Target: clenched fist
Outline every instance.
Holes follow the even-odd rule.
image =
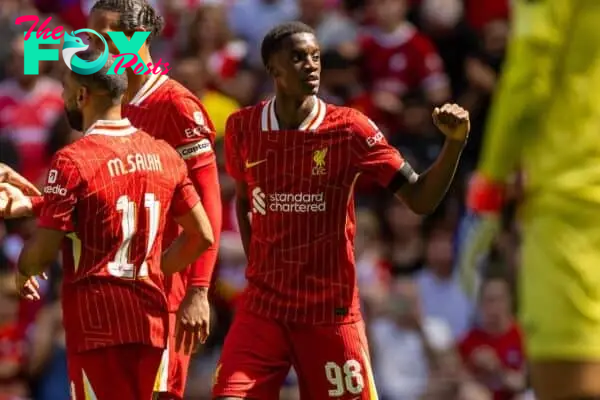
[[[456,104],[446,104],[439,108],[435,108],[432,115],[433,121],[437,128],[450,140],[462,142],[466,142],[470,129],[469,112]]]

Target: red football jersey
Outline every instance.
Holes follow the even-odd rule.
[[[165,75],[152,75],[129,104],[123,106],[123,115],[127,117],[133,125],[147,132],[156,138],[164,140],[177,150],[185,161],[190,171],[215,162],[215,155],[213,149],[215,137],[215,132],[213,124],[201,103],[190,91],[174,80]],[[181,272],[168,276],[165,283],[170,311],[175,312],[184,297],[187,283],[195,277],[189,275],[194,272],[189,268]],[[174,221],[168,220],[162,245],[167,248],[180,232],[180,228]],[[201,193],[205,202],[207,195],[220,196],[217,180],[214,194]],[[206,287],[211,282],[209,278],[192,283]],[[214,265],[207,266],[200,265],[197,267],[213,269]],[[201,258],[198,262],[207,262]]]
[[[200,199],[187,175],[186,165],[170,146],[134,128],[127,119],[118,121],[97,121],[86,133],[84,137],[60,150],[54,157],[44,190],[44,204],[39,220],[40,227],[69,232],[63,247],[64,276],[62,298],[67,345],[74,351],[83,351],[101,347],[129,343],[140,343],[164,348],[168,324],[167,307],[160,264],[162,249],[160,242],[168,214],[181,215],[189,211]]]
[[[353,109],[333,106],[315,98],[314,108],[298,130],[279,130],[273,100],[240,110],[228,119],[225,140],[227,169],[232,177],[247,184],[252,206],[252,237],[247,273],[248,285],[241,306],[258,314],[287,321],[314,324],[357,321],[360,317],[356,273],[353,249],[355,226],[353,187],[358,175],[362,173],[386,187],[405,162],[399,152],[388,144],[380,131],[367,117]]]
[[[503,367],[506,369],[519,371],[525,367],[525,358],[523,336],[520,328],[515,322],[506,333],[499,335],[492,335],[480,329],[476,328],[470,331],[462,340],[459,345],[459,350],[464,362],[472,373],[486,383],[487,387],[492,390],[495,400],[506,400],[513,399],[516,394],[503,389],[503,385],[499,377],[487,376],[479,371],[471,362],[471,355],[478,349],[482,347],[490,347],[495,352]]]

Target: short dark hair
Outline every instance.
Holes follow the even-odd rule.
[[[127,76],[125,73],[121,74],[108,74],[117,60],[113,57],[109,56],[104,66],[98,71],[88,75],[79,74],[72,72],[74,79],[82,85],[87,87],[92,91],[103,91],[107,92],[106,98],[114,105],[120,104],[123,96],[127,89]],[[92,61],[98,59],[102,53],[97,50],[87,50],[77,54],[80,59],[87,61]]]
[[[292,21],[277,25],[268,32],[263,39],[261,46],[261,55],[264,66],[267,66],[269,60],[272,55],[281,49],[282,44],[285,39],[294,34],[303,33],[308,33],[315,34],[314,29],[307,25],[299,21]]]
[[[160,34],[164,26],[164,19],[152,6],[147,0],[98,0],[92,8],[92,11],[100,10],[116,12],[120,14],[119,28],[124,31],[130,32],[143,27],[150,30],[149,43],[156,36]]]

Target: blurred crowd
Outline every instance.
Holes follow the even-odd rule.
[[[171,63],[170,75],[184,84],[202,100],[216,126],[224,210],[222,242],[212,298],[214,320],[210,340],[198,353],[191,366],[187,390],[189,399],[209,399],[212,375],[240,292],[244,287],[245,259],[233,207],[234,185],[223,169],[222,139],[227,116],[237,109],[271,95],[272,88],[261,64],[259,50],[262,37],[274,24],[298,18],[315,28],[322,47],[322,86],[319,96],[332,103],[354,107],[368,115],[417,170],[424,170],[436,157],[444,138],[435,130],[430,120],[431,108],[446,101],[457,102],[471,112],[472,132],[453,187],[436,214],[420,218],[369,181],[360,181],[356,189],[357,213],[356,253],[359,283],[371,347],[374,372],[381,400],[529,399],[523,343],[519,327],[515,319],[514,278],[518,263],[518,228],[513,219],[513,207],[508,207],[503,229],[485,266],[484,280],[477,299],[469,299],[461,289],[454,266],[456,248],[461,239],[459,224],[463,212],[465,185],[476,164],[485,128],[486,116],[502,64],[510,28],[510,0],[151,0],[166,17],[164,34],[152,44],[153,58]],[[64,340],[59,302],[61,269],[59,259],[43,284],[44,300],[33,303],[18,300],[11,275],[24,241],[35,227],[35,220],[7,220],[0,224],[0,400],[17,399],[61,400],[69,398]],[[25,0],[0,0],[0,161],[14,167],[29,179],[42,184],[53,152],[81,135],[71,130],[64,118],[60,84],[57,80],[61,62],[43,62],[40,76],[23,75],[23,31],[29,28],[13,24],[19,15],[40,14]],[[284,399],[298,398],[292,372],[281,395]],[[84,14],[94,0],[83,0]],[[55,16],[51,24],[65,24]]]

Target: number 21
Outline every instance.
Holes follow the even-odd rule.
[[[137,228],[137,214],[136,203],[132,202],[125,194],[117,199],[116,210],[120,212],[122,217],[121,223],[122,241],[113,261],[108,263],[108,270],[111,275],[121,278],[134,279],[137,277],[143,278],[148,276],[148,268],[145,260],[136,274],[136,266],[130,262],[130,257],[131,243],[135,235]],[[144,207],[148,215],[148,234],[146,252],[145,258],[148,256],[154,244],[158,231],[160,215],[160,204],[156,199],[155,195],[147,192],[144,196]]]

